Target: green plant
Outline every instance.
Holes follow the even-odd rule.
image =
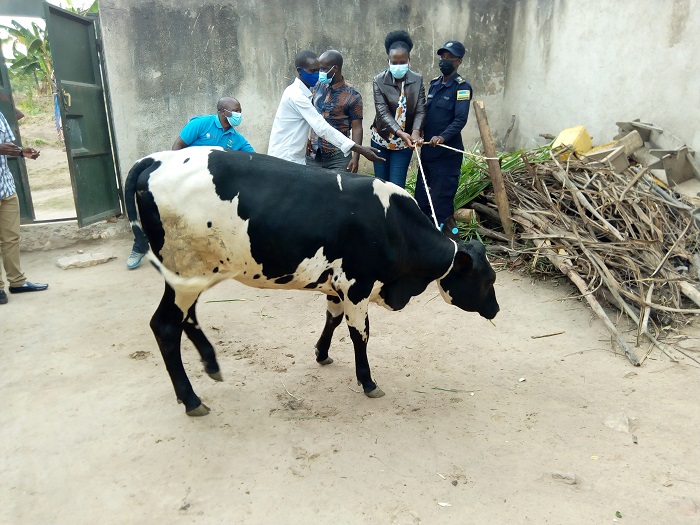
[[[11,25],[0,25],[1,29],[7,31],[8,37],[2,40],[3,44],[11,42],[14,58],[8,60],[9,70],[13,77],[21,76],[33,78],[38,93],[48,93],[51,89],[51,73],[53,68],[49,44],[45,30],[39,26],[36,22],[32,22],[31,27],[26,27],[15,20],[11,20]]]
[[[36,137],[25,141],[25,145],[27,146],[34,147],[39,147],[48,145],[52,145],[52,142],[46,140],[40,137]]]
[[[38,115],[41,111],[41,107],[36,101],[31,90],[26,92],[25,97],[18,97],[15,99],[17,108],[21,110],[25,115]]]
[[[465,150],[470,154],[463,157],[458,185],[454,200],[454,205],[455,209],[462,208],[481,194],[491,184],[488,172],[488,167],[485,160],[480,157],[479,145],[478,143],[469,150]]]
[[[463,239],[467,241],[475,238],[484,244],[487,244],[482,238],[478,232],[478,228],[480,223],[474,214],[469,221],[456,221],[457,226],[458,230],[458,235]]]
[[[98,0],[94,0],[94,1],[89,7],[82,9],[75,7],[72,0],[66,0],[66,10],[73,12],[80,15],[84,15],[90,13],[98,13]]]
[[[407,176],[405,187],[406,191],[407,191],[413,196],[415,196],[415,191],[417,180],[418,175],[417,171],[411,171]]]

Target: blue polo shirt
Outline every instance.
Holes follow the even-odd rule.
[[[217,114],[193,117],[185,126],[180,133],[180,138],[189,146],[218,146],[230,150],[239,150],[253,152],[255,151],[245,138],[232,127],[224,131]]]

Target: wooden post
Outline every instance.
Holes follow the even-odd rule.
[[[512,239],[514,235],[514,226],[511,217],[509,204],[506,192],[499,161],[496,159],[497,155],[493,139],[488,122],[484,106],[482,101],[474,101],[474,107],[485,156],[492,159],[487,160],[491,180],[494,191],[495,199],[502,225],[506,234]]]

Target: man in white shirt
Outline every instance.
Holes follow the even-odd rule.
[[[320,67],[317,56],[312,51],[301,51],[296,55],[295,64],[298,76],[284,91],[273,124],[269,142],[268,155],[301,164],[306,164],[306,152],[310,127],[319,136],[336,146],[346,155],[351,151],[357,152],[373,162],[380,162],[385,160],[375,154],[378,150],[358,144],[331,126],[316,109],[311,102],[312,95],[310,88],[316,84]]]

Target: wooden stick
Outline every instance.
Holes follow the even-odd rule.
[[[496,151],[487,118],[483,102],[481,101],[475,101],[474,106],[484,151],[486,155],[489,172],[500,217],[505,233],[512,238],[515,232],[510,213],[510,208],[499,162],[493,159],[496,155]]]
[[[658,273],[661,268],[668,259],[673,251],[676,247],[680,241],[685,235],[693,223],[691,219],[688,224],[684,230],[679,236],[671,247],[667,252],[659,264],[651,275],[653,277]]]
[[[626,192],[644,175],[649,168],[647,165],[643,169],[638,172],[623,190],[619,197],[619,201],[623,201]]]
[[[652,309],[653,308],[643,306],[644,312],[643,319],[638,331],[637,340],[637,346],[639,346],[639,338],[641,334],[645,334],[647,332],[649,319]],[[648,290],[646,298],[646,302],[650,302],[652,297],[653,291],[656,284],[652,282]]]
[[[577,203],[579,203],[598,219],[602,223],[604,228],[616,238],[621,241],[625,240],[621,233],[604,218],[591,204],[585,196],[567,176],[565,171],[563,169],[560,171],[554,171],[553,174],[564,186],[570,190]],[[585,214],[581,217],[585,219]]]
[[[490,207],[479,203],[473,202],[468,203],[467,206],[482,214],[486,215],[500,222],[500,217],[497,211]]]
[[[541,193],[545,196],[550,204],[553,204],[551,197],[547,188],[543,181],[537,175],[536,171],[533,167],[525,153],[521,153],[521,157],[528,172],[533,179],[534,183],[539,189]]]
[[[512,239],[500,233],[482,226],[477,226],[477,231],[480,235],[484,236],[505,242],[511,242]]]
[[[700,292],[693,286],[689,283],[685,281],[678,282],[682,293],[688,298],[694,302],[700,307]]]
[[[563,334],[565,333],[565,331],[562,331],[558,332],[541,335],[535,336],[531,336],[531,339],[535,339],[544,338],[550,337]]]

